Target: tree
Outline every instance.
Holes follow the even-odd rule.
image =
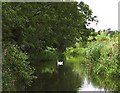
[[[59,3],[61,2],[52,3],[54,2],[40,3],[42,2],[36,3],[38,2],[31,3],[26,2],[28,3],[23,2],[17,3],[12,3],[8,2],[10,3],[3,3],[3,41],[11,41],[17,43],[19,46],[24,45],[25,47],[25,51],[29,52],[32,51],[32,54],[34,50],[43,50],[49,47],[55,48],[58,53],[63,54],[66,49],[66,47],[69,47],[74,45],[76,41],[76,38],[82,37],[83,41],[87,40],[87,39],[90,34],[90,33],[92,30],[87,28],[87,27],[90,23],[91,22],[96,21],[96,16],[92,16],[92,11],[90,10],[88,5],[84,4],[84,2],[79,2],[81,3],[75,2],[66,2],[68,3],[63,2]]]

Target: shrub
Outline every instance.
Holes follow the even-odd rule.
[[[101,52],[100,51],[103,46],[103,44],[102,43],[94,42],[95,43],[90,43],[86,51],[86,57],[90,60],[94,62],[98,61],[101,55]]]
[[[30,85],[33,79],[34,78],[36,77],[33,75],[34,71],[34,67],[33,69],[29,64],[31,63],[27,61],[28,57],[26,54],[21,51],[20,50],[18,46],[13,44],[6,44],[8,45],[3,45],[3,57],[4,55],[3,60],[3,91],[11,91],[24,90],[24,88],[28,85]]]
[[[93,64],[94,72],[97,74],[101,74],[99,75],[104,74],[106,76],[111,77],[118,76],[120,75],[119,71],[120,73],[119,69],[120,71],[119,66],[119,55],[118,42],[119,41],[115,40],[112,38],[106,39],[109,37],[104,37],[105,35],[106,34],[102,33],[103,34],[96,37],[100,37],[96,39],[98,40],[93,42],[88,43],[88,46],[86,52],[86,57],[89,61],[88,65],[89,64],[91,63]]]

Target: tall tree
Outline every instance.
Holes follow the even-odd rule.
[[[29,2],[25,3],[21,2],[23,3],[3,3],[3,41],[13,41],[17,43],[19,46],[24,45],[28,51],[34,50],[35,49],[39,50],[43,50],[47,47],[52,47],[56,49],[59,53],[63,53],[66,49],[66,47],[68,47],[74,45],[76,41],[76,38],[82,37],[84,39],[82,40],[87,40],[87,38],[90,34],[91,30],[86,27],[90,24],[90,22],[96,21],[96,16],[94,16],[92,15],[92,11],[90,10],[88,5],[84,4],[84,2],[79,2],[81,3],[75,2],[66,2],[68,3],[63,2],[59,2],[53,3],[54,2],[41,3],[43,2],[36,3],[38,2],[31,3]]]

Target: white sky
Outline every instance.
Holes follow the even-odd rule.
[[[75,0],[78,2],[82,1],[87,4],[89,5],[90,9],[92,9],[93,13],[93,15],[97,16],[99,21],[98,25],[92,24],[91,23],[91,27],[95,28],[97,30],[95,31],[106,29],[111,28],[111,30],[118,30],[118,3],[120,0]]]

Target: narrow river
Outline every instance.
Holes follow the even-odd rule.
[[[79,65],[80,64],[69,63],[69,62],[66,64],[57,68],[55,62],[44,62],[46,63],[42,63],[38,65],[36,65],[36,70],[37,68],[36,73],[37,79],[34,80],[31,86],[26,89],[28,91],[75,91],[75,93],[79,92],[80,91],[104,91],[106,93],[107,89],[106,87],[107,83],[106,81],[106,86],[103,82],[103,80],[98,78],[96,74],[95,78],[94,76],[90,76],[87,74],[86,73]]]

